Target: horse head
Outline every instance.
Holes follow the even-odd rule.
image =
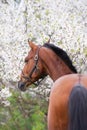
[[[32,84],[38,85],[40,81],[38,80],[41,80],[47,75],[45,71],[43,63],[40,58],[39,56],[40,50],[42,46],[38,46],[36,45],[32,42],[28,41],[28,43],[31,49],[28,53],[28,54],[25,59],[25,64],[22,70],[21,76],[20,77],[20,81],[18,82],[18,86],[20,90],[25,91],[28,86]],[[39,81],[36,83],[34,82]]]

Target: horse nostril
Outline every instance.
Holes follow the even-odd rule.
[[[18,83],[18,88],[23,91],[24,91],[24,89],[25,83],[20,81]]]

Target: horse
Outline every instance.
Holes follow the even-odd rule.
[[[31,49],[25,59],[25,64],[20,77],[20,81],[18,82],[18,86],[21,91],[25,91],[31,84],[35,83],[35,86],[37,80],[42,79],[42,81],[44,77],[48,75],[51,77],[54,82],[54,84],[51,90],[49,101],[48,114],[48,130],[87,130],[87,123],[86,119],[87,115],[87,82],[86,75],[78,74],[76,69],[73,65],[72,62],[66,52],[60,48],[57,47],[52,44],[49,44],[47,43],[42,46],[38,46],[31,42],[29,42],[29,47],[30,45]]]

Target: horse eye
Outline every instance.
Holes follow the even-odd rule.
[[[25,59],[25,63],[28,63],[28,59]]]

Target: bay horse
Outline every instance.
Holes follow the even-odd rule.
[[[40,79],[42,79],[46,76],[48,75],[53,79],[51,80],[55,81],[53,87],[52,87],[50,96],[48,112],[48,130],[87,130],[87,86],[87,82],[86,75],[77,74],[77,72],[75,68],[72,64],[72,62],[66,52],[59,48],[51,44],[46,44],[42,46],[38,46],[31,42],[29,42],[29,47],[30,45],[31,49],[28,54],[28,55],[25,59],[25,64],[20,77],[20,82],[19,80],[18,86],[21,91],[25,91],[27,88],[29,86],[34,83]]]

